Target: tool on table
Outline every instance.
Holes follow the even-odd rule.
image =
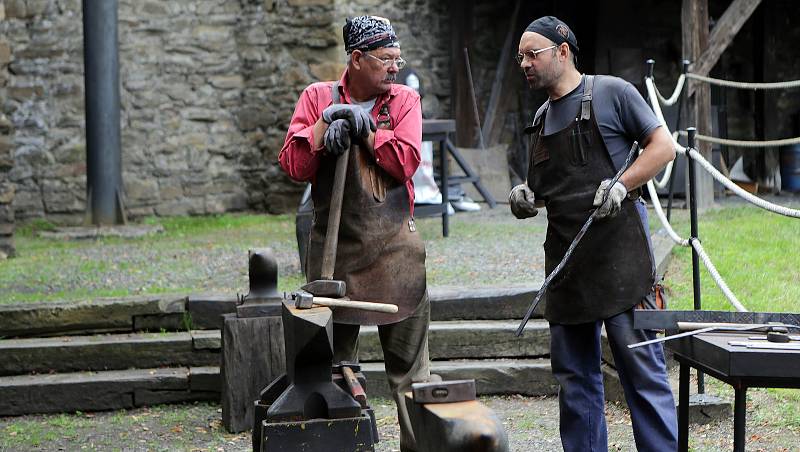
[[[335,177],[331,195],[329,215],[324,245],[320,279],[308,283],[302,286],[302,289],[317,296],[339,298],[344,297],[346,290],[346,285],[344,281],[333,279],[337,250],[339,229],[349,155],[352,149],[348,148],[336,160]]]
[[[543,283],[541,288],[537,293],[531,305],[523,318],[516,332],[517,337],[522,335],[524,328],[538,305],[551,282],[561,271],[577,246],[597,216],[599,208],[594,210],[577,234],[568,248],[563,258],[552,272],[548,275]],[[601,206],[607,201],[610,189],[614,186],[629,165],[632,158],[638,147],[638,142],[634,141],[624,163],[609,184],[602,198]]]
[[[397,305],[392,304],[350,300],[316,296],[303,290],[300,290],[287,295],[287,299],[295,300],[295,308],[300,309],[310,309],[315,305],[319,306],[348,308],[390,313],[395,313],[399,311]]]
[[[347,366],[341,366],[342,374],[351,394],[356,401],[358,401],[362,408],[367,408],[367,403],[366,394],[364,389],[351,367]]]
[[[689,336],[717,331],[743,332],[763,329],[767,329],[768,333],[778,328],[782,331],[788,331],[788,329],[796,329],[800,330],[800,326],[777,323],[773,323],[763,324],[742,324],[738,326],[733,326],[730,324],[713,324],[707,327],[688,331],[628,345],[628,348],[635,348],[647,345],[658,343]],[[679,326],[683,322],[678,322]]]

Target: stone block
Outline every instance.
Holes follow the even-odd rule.
[[[219,392],[221,391],[220,368],[213,366],[206,366],[204,367],[192,367],[189,371],[189,387],[191,391]]]
[[[537,289],[529,286],[517,286],[519,287],[475,289],[465,290],[458,287],[438,287],[430,289],[429,293],[431,301],[431,320],[488,320],[521,319],[524,315],[533,299],[535,298]],[[544,303],[540,303],[533,317],[540,318]]]
[[[0,21],[6,20],[5,19],[6,15],[5,12],[5,8],[4,4],[0,2]]]
[[[139,201],[148,200],[154,201],[159,199],[159,189],[157,181],[154,179],[129,178],[124,181],[124,191],[128,200],[135,202]]]
[[[168,314],[155,314],[137,315],[133,316],[133,331],[141,331],[158,332],[163,330],[170,331],[175,331],[185,329],[184,313],[172,313]]]
[[[332,5],[334,0],[288,0],[288,5],[296,7],[299,6],[317,6]]]
[[[10,47],[8,42],[4,41],[0,41],[0,66],[4,66],[10,62],[12,56]],[[2,7],[2,4],[0,4],[0,7]]]
[[[16,18],[17,19],[21,19],[27,17],[26,7],[25,0],[5,0],[5,16],[10,19]]]
[[[240,89],[244,87],[244,78],[240,75],[223,75],[219,76],[216,76],[209,79],[210,84],[215,87],[221,89]]]
[[[235,296],[231,295],[215,294],[201,294],[197,295],[191,295],[187,298],[186,309],[191,316],[192,329],[204,329],[209,328],[222,329],[223,315],[236,312],[237,301]]]
[[[6,181],[2,181],[0,184],[0,204],[9,204],[13,201],[15,193],[15,184]]]

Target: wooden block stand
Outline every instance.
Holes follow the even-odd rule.
[[[222,418],[224,427],[230,432],[234,433],[251,429],[254,421],[254,401],[258,399],[260,391],[275,379],[285,372],[285,352],[281,316],[239,318],[235,313],[224,315],[222,338],[221,374],[222,386]]]

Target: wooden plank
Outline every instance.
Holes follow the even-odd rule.
[[[708,43],[691,68],[691,72],[701,75],[708,75],[723,53],[739,31],[759,5],[762,0],[734,0],[716,23],[708,39]]]
[[[708,45],[708,0],[683,0],[682,9],[682,31],[683,53],[691,61],[696,61]],[[690,79],[688,90],[694,87],[695,91],[687,103],[686,125],[695,126],[700,134],[713,135],[710,108],[710,86],[705,83],[699,83]],[[696,174],[697,187],[696,192],[697,209],[704,210],[713,204],[713,178],[706,172],[700,169]],[[704,158],[711,162],[711,148],[710,143],[700,142],[695,146]],[[687,186],[686,193],[690,192]]]
[[[514,52],[512,49],[514,43],[514,39],[519,33],[516,26],[518,14],[520,8],[521,0],[517,0],[512,14],[509,23],[508,31],[499,58],[496,69],[495,76],[490,95],[482,128],[482,134],[485,140],[485,146],[491,146],[496,143],[492,138],[495,127],[495,122],[498,117],[504,119],[502,115],[498,115],[498,111],[505,112],[505,108],[498,109],[501,105],[506,106],[502,101],[504,88],[508,86],[506,82],[507,74],[512,71],[508,70],[512,63],[511,56]]]
[[[107,299],[79,302],[59,302],[16,305],[0,305],[0,337],[44,335],[54,335],[68,333],[112,331],[133,331],[133,316],[178,313],[184,312],[186,297],[166,296],[141,296],[137,297]]]
[[[222,423],[229,432],[239,432],[253,428],[254,401],[258,399],[260,391],[276,378],[285,372],[285,357],[282,325],[280,316],[269,317],[238,318],[235,314],[226,314],[223,320],[221,373],[222,387]]]
[[[197,337],[203,347],[193,347],[193,338],[191,333],[147,333],[19,339],[0,340],[0,375],[15,375],[36,373],[115,370],[133,368],[152,368],[168,366],[205,366],[219,364],[219,331],[216,331],[216,339],[213,333],[200,333],[204,337]],[[216,340],[216,349],[212,346]]]
[[[473,20],[474,4],[475,0],[468,0],[459,2],[451,0],[450,5],[451,16],[450,25],[452,31],[451,38],[452,77],[451,84],[451,116],[456,120],[457,130],[455,138],[458,146],[470,147],[476,145],[476,136],[469,88],[465,68],[464,49],[469,47],[472,39],[474,24]]]
[[[108,410],[134,407],[134,392],[144,390],[184,391],[188,389],[188,369],[184,368],[174,369],[144,369],[96,372],[0,377],[0,415],[20,415],[24,414]]]

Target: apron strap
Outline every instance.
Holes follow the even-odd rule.
[[[586,75],[584,91],[581,101],[581,113],[580,120],[589,120],[591,116],[591,106],[594,76],[590,75]]]

